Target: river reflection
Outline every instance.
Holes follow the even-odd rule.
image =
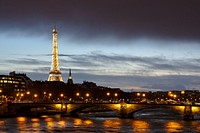
[[[168,121],[165,125],[165,130],[166,128],[167,132],[171,133],[172,132],[182,132],[184,128],[182,124],[183,123],[171,121],[169,123]]]
[[[138,120],[134,120],[136,121],[132,121],[133,130],[137,132],[143,132],[141,131],[146,132],[149,130],[149,123],[146,121]]]
[[[90,132],[106,132],[110,132],[115,133],[113,132],[128,133],[164,133],[182,133],[180,132],[191,133],[189,132],[195,133],[200,132],[200,121],[197,120],[193,121],[186,121],[174,119],[161,119],[163,118],[157,119],[121,119],[113,117],[113,118],[92,117],[84,118],[73,118],[69,117],[51,116],[41,116],[43,117],[33,118],[27,117],[5,118],[0,118],[0,132],[3,133],[27,133],[32,132],[37,133],[41,133],[48,132],[46,133],[63,132],[75,132],[79,133]]]

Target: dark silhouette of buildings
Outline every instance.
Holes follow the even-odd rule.
[[[25,92],[28,87],[32,85],[32,81],[29,77],[28,78],[26,74],[19,74],[15,73],[15,71],[11,72],[10,71],[9,75],[0,75],[0,87],[1,91],[0,89],[1,95],[15,96],[14,95],[20,92]]]

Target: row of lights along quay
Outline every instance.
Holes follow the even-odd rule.
[[[98,86],[94,83],[85,81],[81,84],[75,84],[72,82],[67,82],[67,83],[56,81],[33,81],[24,74],[16,74],[13,72],[8,75],[0,75],[0,98],[1,102],[9,101],[14,102],[62,102],[60,101],[69,102],[76,102],[83,103],[88,102],[111,103],[115,103],[123,101],[127,103],[136,103],[159,104],[200,104],[200,92],[197,90],[170,91],[146,92],[125,92],[117,88],[113,88]]]

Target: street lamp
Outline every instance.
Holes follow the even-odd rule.
[[[34,94],[35,99],[38,95],[36,94]]]
[[[50,92],[49,94],[50,98],[52,95]]]
[[[114,96],[117,97],[118,95],[118,93],[115,93]]]
[[[63,97],[65,95],[61,93],[60,96]]]
[[[181,94],[185,94],[185,91],[183,90],[182,89]]]
[[[29,90],[26,94],[29,95],[30,94]]]
[[[88,93],[86,93],[86,97],[89,97],[91,95]]]
[[[106,95],[109,96],[110,96],[110,93],[108,91]]]
[[[80,96],[80,93],[78,92],[77,91],[76,96]]]
[[[177,97],[174,93],[173,97],[176,98]]]

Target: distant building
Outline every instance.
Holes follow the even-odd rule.
[[[71,73],[71,69],[69,69],[69,74],[67,83],[68,85],[72,85],[73,83],[72,74]]]
[[[32,80],[28,77],[27,78],[26,74],[16,74],[14,70],[13,72],[10,72],[9,75],[0,75],[0,93],[1,93],[0,95],[5,95],[9,96],[13,95],[12,96],[16,95],[15,93],[21,92],[25,92],[27,87],[31,85],[32,84]]]

